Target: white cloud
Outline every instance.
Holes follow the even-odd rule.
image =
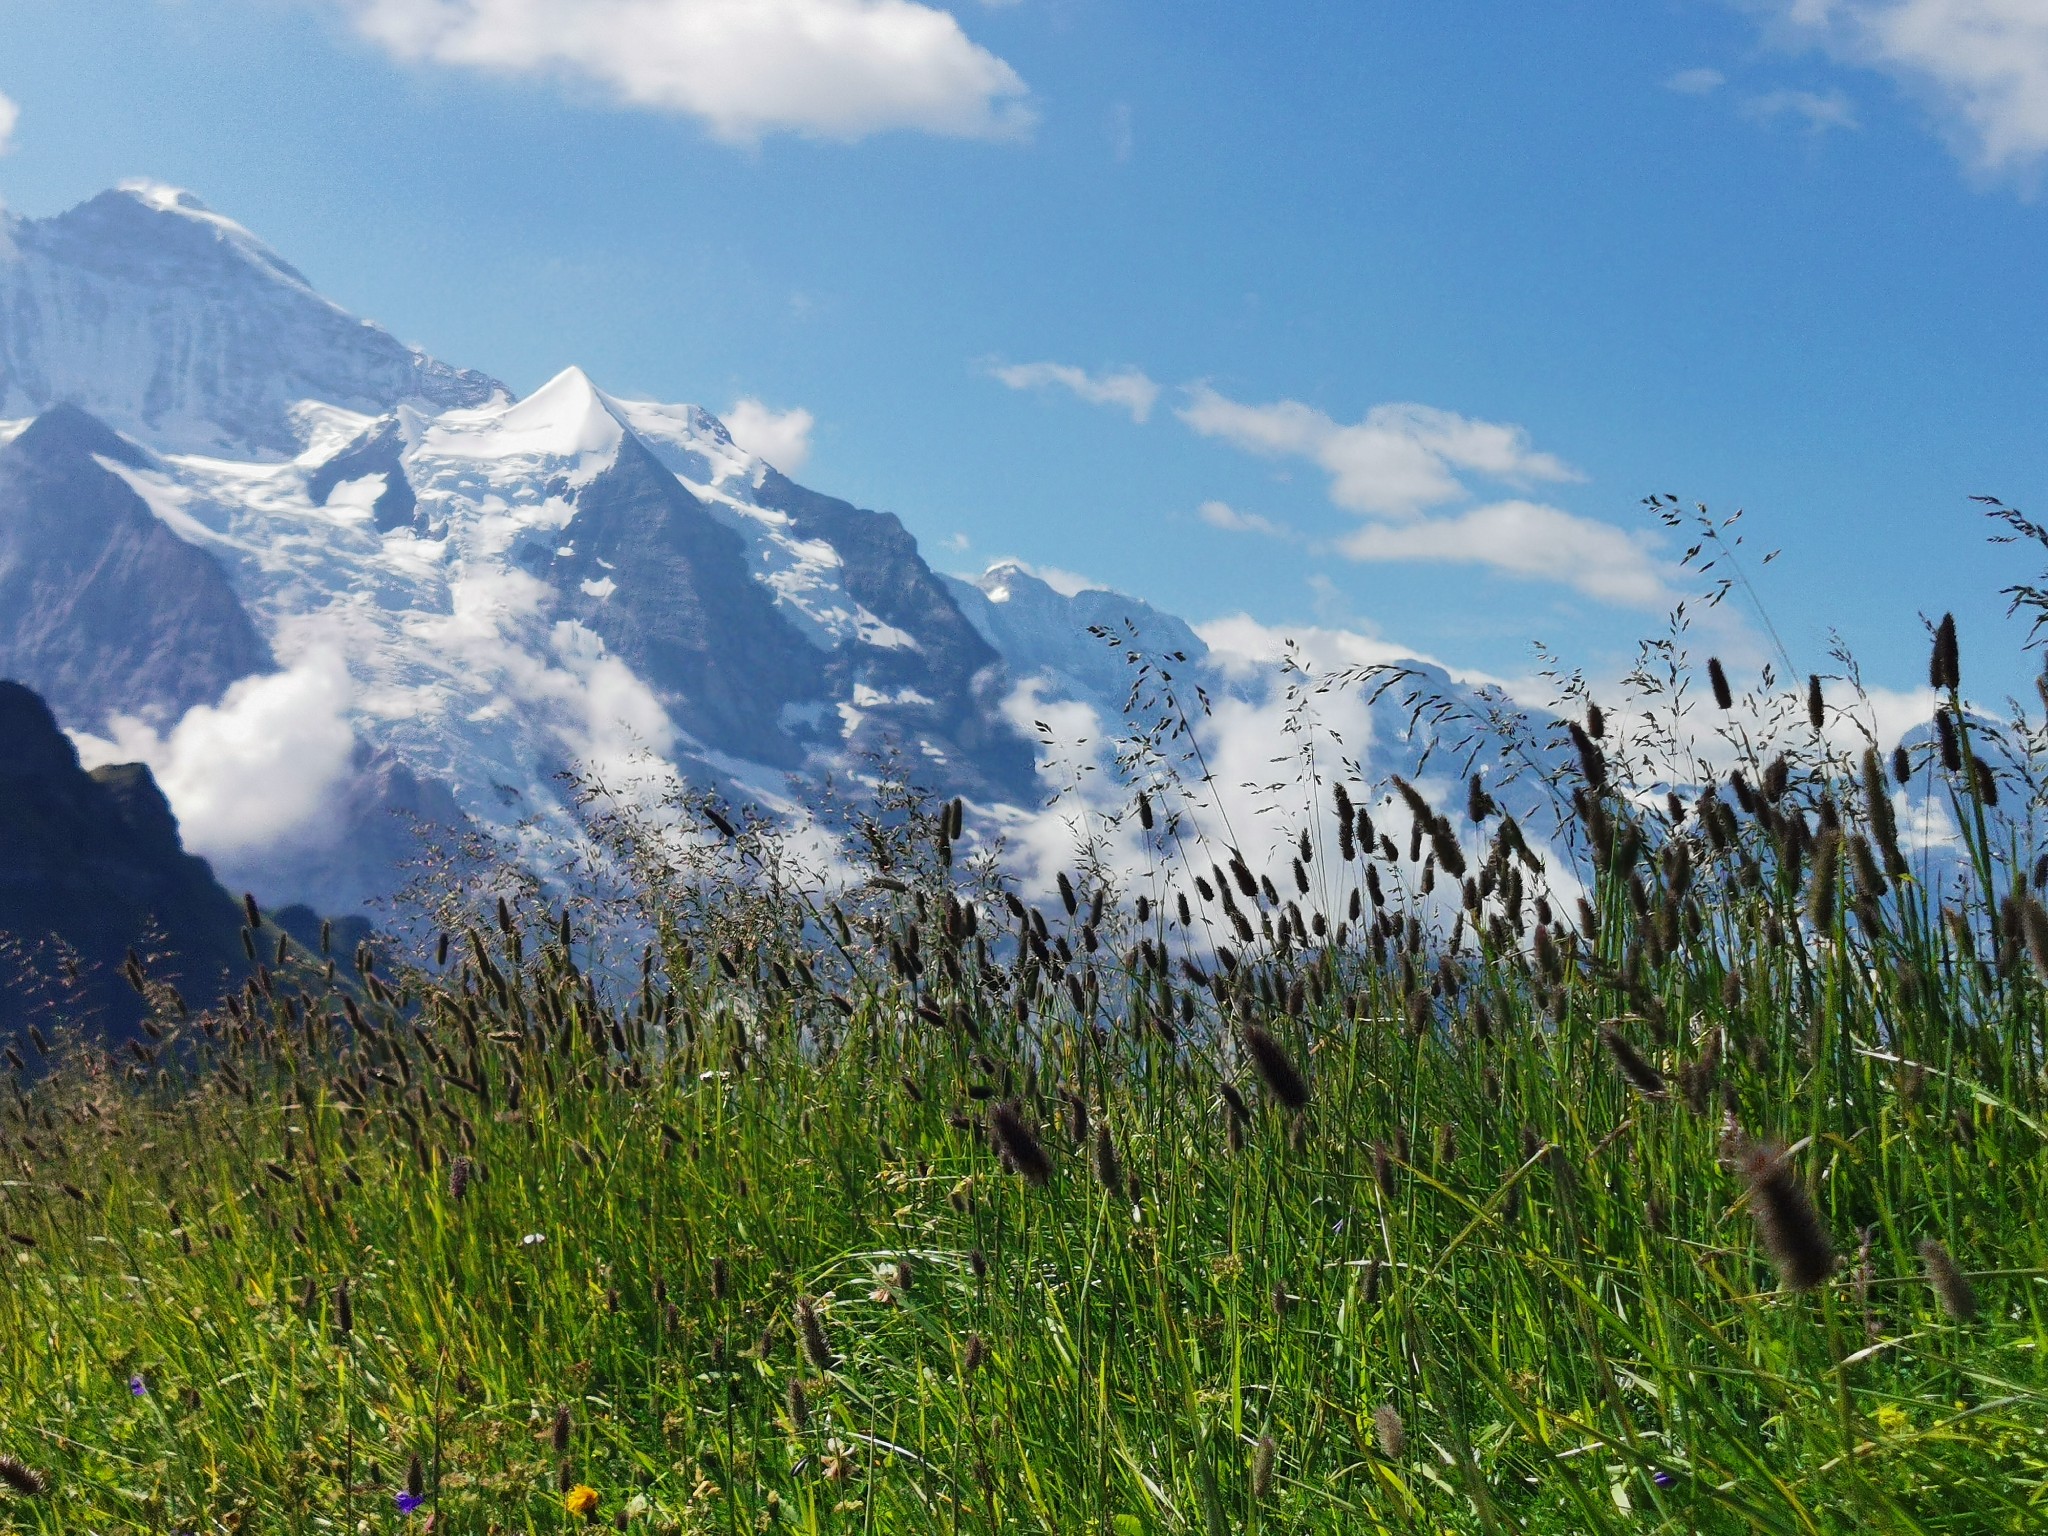
[[[1009,388],[1021,390],[1057,387],[1066,389],[1087,403],[1117,407],[1128,411],[1135,423],[1146,422],[1161,390],[1158,385],[1140,370],[1129,368],[1094,374],[1075,366],[1050,362],[992,366],[989,373]]]
[[[1685,95],[1704,96],[1712,93],[1726,83],[1726,77],[1718,70],[1706,67],[1696,67],[1677,72],[1665,81],[1666,89]]]
[[[19,120],[19,109],[17,104],[3,93],[0,93],[0,154],[6,153],[11,147],[12,137]]]
[[[1353,628],[1322,625],[1270,626],[1243,612],[1194,625],[1197,634],[1210,649],[1210,661],[1235,679],[1270,676],[1290,646],[1316,670],[1325,671],[1412,662],[1441,667],[1459,682],[1475,687],[1502,683],[1491,675],[1449,666],[1440,659]]]
[[[810,436],[816,421],[810,411],[800,408],[777,412],[756,398],[748,397],[737,400],[722,418],[736,446],[767,461],[786,475],[796,475],[808,460],[811,451]]]
[[[1344,541],[1343,550],[1356,560],[1375,562],[1426,561],[1481,565],[1513,575],[1557,581],[1604,602],[1651,609],[1669,601],[1672,595],[1645,541],[1625,530],[1541,504],[1512,500],[1478,507],[1456,515],[1405,524],[1373,524],[1357,530]]]
[[[1958,142],[1959,153],[1982,172],[2027,174],[2048,159],[2048,7],[2039,0],[1764,0],[1793,36],[1820,43],[1840,59],[1887,73],[1931,101]]]
[[[1521,427],[1475,420],[1430,407],[1404,403],[1377,405],[1355,424],[1340,424],[1324,413],[1293,399],[1258,406],[1232,401],[1205,385],[1196,385],[1178,416],[1193,430],[1263,456],[1304,458],[1318,464],[1330,477],[1330,499],[1339,506],[1369,516],[1408,518],[1466,495],[1455,470],[1466,470],[1511,483],[1578,480],[1580,475],[1552,455],[1532,450]]]
[[[1026,135],[1034,121],[1024,82],[1007,63],[970,40],[950,12],[910,0],[332,0],[347,12],[362,35],[400,59],[513,75],[557,73],[592,81],[626,104],[701,118],[718,138],[748,144],[775,130],[848,141],[895,128],[982,139]]]
[[[1853,104],[1844,93],[1838,90],[1822,93],[1796,89],[1780,89],[1748,98],[1742,105],[1743,115],[1759,121],[1770,121],[1790,116],[1801,119],[1810,130],[1817,133],[1839,128],[1853,130],[1860,127]]]
[[[1209,500],[1201,503],[1197,510],[1202,521],[1210,526],[1228,531],[1255,533],[1278,538],[1287,538],[1291,536],[1288,529],[1258,514],[1242,512],[1219,500]]]
[[[1043,582],[1063,597],[1072,597],[1083,590],[1112,590],[1104,583],[1073,571],[1054,566],[1035,564],[1015,557],[1005,557],[990,563],[988,570],[993,571],[1002,566],[1011,566]]]
[[[111,740],[80,734],[80,756],[89,764],[139,760],[147,764],[176,813],[187,847],[221,862],[272,852],[280,845],[324,843],[339,793],[352,771],[356,741],[347,713],[353,691],[347,669],[337,652],[323,651],[308,655],[287,671],[244,679],[232,685],[218,706],[196,705],[163,735],[141,720],[122,716],[110,724]]]

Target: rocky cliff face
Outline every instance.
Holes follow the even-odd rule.
[[[246,972],[240,904],[217,883],[207,862],[184,851],[172,811],[146,767],[130,763],[87,772],[48,707],[30,688],[0,680],[0,1031],[59,1012],[74,1023],[95,1019],[118,1030],[141,1016],[140,1001],[118,973],[131,949],[146,959],[150,976],[172,982],[194,1007],[211,1003]]]
[[[34,687],[70,725],[98,730],[115,714],[131,714],[162,722],[218,700],[234,681],[273,667],[271,653],[216,558],[175,534],[130,487],[119,471],[146,467],[146,455],[73,406],[48,410],[0,450],[0,673]]]

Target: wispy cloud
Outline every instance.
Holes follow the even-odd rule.
[[[1860,126],[1853,104],[1845,94],[1838,90],[1821,93],[1798,89],[1779,89],[1747,98],[1741,108],[1744,115],[1760,122],[1768,122],[1790,117],[1802,121],[1808,129],[1816,133],[1837,129],[1855,130]]]
[[[1202,502],[1196,511],[1200,519],[1209,526],[1227,531],[1251,533],[1283,539],[1293,537],[1290,530],[1259,514],[1241,512],[1223,501],[1214,499]]]
[[[1369,562],[1421,561],[1483,566],[1509,575],[1553,581],[1602,602],[1633,608],[1657,608],[1670,601],[1671,591],[1646,540],[1621,528],[1538,503],[1509,499],[1456,514],[1401,524],[1376,523],[1353,532],[1341,546],[1352,559]]]
[[[1127,411],[1135,423],[1146,423],[1161,391],[1158,384],[1134,367],[1096,373],[1074,366],[1050,361],[990,366],[989,374],[1011,389],[1063,388],[1088,403],[1115,407]]]
[[[6,153],[12,146],[12,137],[19,120],[19,109],[17,104],[4,94],[0,94],[0,154]]]
[[[897,129],[973,138],[1014,138],[1028,133],[1034,121],[1026,85],[1009,64],[972,41],[949,11],[910,0],[330,0],[345,11],[363,36],[400,59],[507,75],[566,75],[594,82],[625,104],[700,118],[718,138],[746,143],[780,130],[845,141]]]
[[[1930,102],[1963,158],[1982,173],[2027,176],[2048,162],[2048,6],[2037,0],[1745,0],[1752,10],[1760,4],[1789,36],[1817,44],[1844,61],[1886,73]]]
[[[752,396],[738,400],[722,418],[736,446],[763,459],[788,476],[798,474],[808,460],[811,450],[810,436],[816,421],[811,412],[800,407],[778,412]]]
[[[1293,399],[1255,406],[1231,400],[1204,384],[1189,390],[1189,403],[1176,414],[1193,430],[1262,456],[1303,458],[1315,463],[1330,476],[1330,499],[1341,508],[1372,516],[1413,517],[1426,509],[1462,498],[1467,492],[1455,471],[1470,471],[1513,484],[1578,480],[1577,472],[1552,455],[1534,450],[1521,427],[1476,420],[1427,406],[1403,403],[1375,406],[1357,423],[1341,424],[1321,411]]]
[[[1707,67],[1695,67],[1675,73],[1664,82],[1665,88],[1679,94],[1697,96],[1709,95],[1726,83],[1726,77],[1721,71]]]

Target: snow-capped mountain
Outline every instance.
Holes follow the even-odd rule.
[[[931,785],[991,801],[1032,796],[1033,749],[1001,711],[1007,669],[896,519],[805,490],[738,448],[718,420],[698,408],[616,399],[572,367],[522,401],[484,376],[449,368],[344,315],[245,230],[181,192],[135,184],[44,222],[10,220],[0,250],[0,402],[33,418],[0,427],[0,595],[29,594],[0,624],[0,671],[39,687],[96,755],[150,758],[196,837],[230,875],[273,896],[342,909],[391,887],[387,808],[462,814],[501,830],[560,831],[571,822],[563,769],[734,783],[774,800],[789,774],[816,776],[897,753]],[[309,744],[276,754],[271,772],[317,785],[289,826],[234,802],[206,758],[263,731]]]
[[[419,399],[440,408],[475,406],[507,393],[495,380],[436,362],[319,296],[299,273],[239,225],[212,212],[189,193],[147,182],[130,182],[49,220],[33,221],[0,213],[0,417],[23,417],[60,402],[79,406],[125,434],[166,451],[220,451],[265,458],[295,457],[305,444],[292,410],[307,399],[358,412],[385,411],[403,399]]]

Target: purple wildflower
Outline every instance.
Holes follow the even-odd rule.
[[[139,1373],[133,1373],[128,1380],[128,1385],[132,1395],[139,1398],[147,1395],[148,1390],[146,1381],[143,1375]]]
[[[1671,1472],[1661,1469],[1655,1469],[1652,1474],[1652,1481],[1660,1488],[1667,1489],[1673,1487],[1677,1481],[1676,1476]]]
[[[407,1491],[401,1491],[395,1495],[395,1501],[398,1512],[402,1515],[410,1515],[422,1507],[425,1502],[424,1496]]]

